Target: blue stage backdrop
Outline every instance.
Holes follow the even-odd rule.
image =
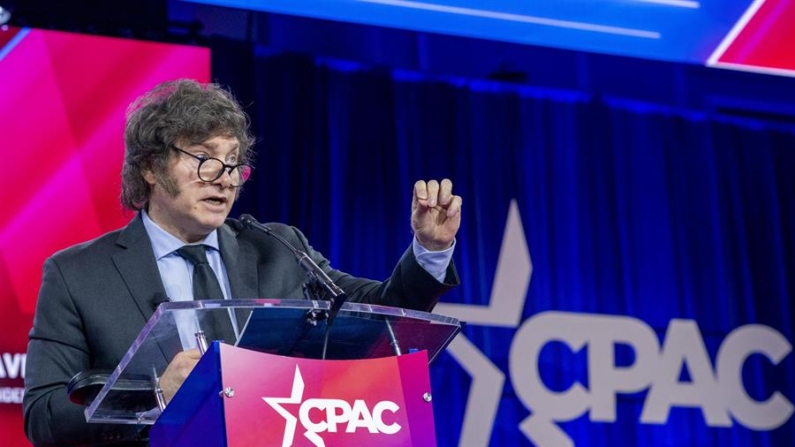
[[[302,228],[339,269],[383,279],[410,242],[409,211],[413,180],[450,177],[463,200],[463,223],[454,258],[465,284],[443,298],[436,311],[467,319],[469,326],[431,368],[439,446],[645,446],[779,447],[795,445],[792,299],[795,288],[795,175],[795,130],[760,121],[738,120],[575,92],[541,90],[506,84],[439,78],[331,61],[269,55],[264,50],[252,58],[251,89],[237,88],[251,105],[258,140],[258,167],[236,210],[255,213],[261,220],[282,220]]]

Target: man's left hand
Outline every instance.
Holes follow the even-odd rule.
[[[460,196],[452,195],[452,182],[448,179],[443,179],[440,185],[435,179],[427,182],[420,180],[415,183],[412,202],[411,225],[417,239],[422,246],[431,251],[441,251],[450,247],[460,226],[460,216],[462,201]]]

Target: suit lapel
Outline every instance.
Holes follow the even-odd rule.
[[[125,249],[112,256],[113,261],[139,309],[147,321],[153,314],[156,306],[155,298],[159,293],[163,298],[166,294],[159,272],[149,238],[146,233],[140,213],[122,230],[116,243]]]
[[[226,269],[231,291],[230,299],[246,299],[259,298],[257,259],[255,249],[244,241],[240,243],[235,233],[229,225],[224,225],[218,229],[219,246]],[[250,313],[250,310],[238,309],[236,313],[239,328],[242,329]]]

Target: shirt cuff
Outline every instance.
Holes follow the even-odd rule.
[[[450,247],[442,251],[431,251],[422,246],[416,238],[413,238],[412,249],[416,260],[420,266],[441,283],[445,283],[446,271],[451,261],[456,243],[455,239]]]

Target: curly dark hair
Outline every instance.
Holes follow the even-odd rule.
[[[133,102],[128,109],[124,136],[125,144],[125,154],[122,172],[121,204],[126,208],[135,211],[147,208],[151,192],[149,184],[145,181],[143,175],[149,169],[167,188],[174,182],[166,174],[171,153],[170,145],[180,143],[199,144],[215,136],[237,137],[240,144],[239,160],[243,163],[251,163],[253,156],[252,146],[254,139],[250,132],[250,123],[247,115],[231,93],[218,85],[210,83],[204,84],[188,79],[163,82]]]

